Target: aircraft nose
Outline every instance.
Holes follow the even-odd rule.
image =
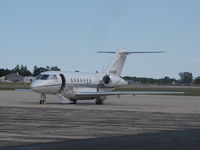
[[[33,81],[30,86],[31,89],[35,87],[36,87],[35,82]]]
[[[35,81],[33,81],[30,86],[30,87],[34,92],[38,92],[40,88],[39,86],[41,85],[37,85],[39,84]]]

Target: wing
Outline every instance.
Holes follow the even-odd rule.
[[[152,92],[148,91],[150,92],[144,91],[138,91],[133,92],[80,92],[76,93],[76,96],[81,97],[95,97],[104,96],[119,95],[130,95],[145,94],[184,94],[184,92]]]

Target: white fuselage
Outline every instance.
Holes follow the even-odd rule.
[[[49,72],[44,72],[39,75],[36,79],[36,80],[32,82],[31,87],[32,90],[39,93],[46,94],[51,94],[55,95],[57,94],[62,90],[65,94],[68,99],[93,99],[97,97],[79,97],[74,93],[83,92],[108,92],[112,91],[117,87],[121,85],[126,85],[127,83],[126,81],[119,77],[114,75],[108,75],[105,73],[92,73],[72,72],[52,71],[47,71]],[[109,79],[112,79],[107,84],[102,81],[105,76],[109,76]]]

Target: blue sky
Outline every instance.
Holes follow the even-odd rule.
[[[159,78],[167,76],[179,78],[178,73],[186,71],[192,72],[195,77],[200,75],[200,0],[104,0],[16,0],[0,0],[0,68],[12,68],[19,64],[26,64],[31,71],[34,65],[38,66],[55,65],[66,71],[71,71],[76,70],[92,72],[97,70],[101,71],[105,69],[112,58],[112,54],[97,54],[96,52],[100,50],[107,51],[111,51],[123,48],[130,51],[141,51],[162,50],[168,52],[164,54],[141,54],[128,56],[122,75],[149,77]]]

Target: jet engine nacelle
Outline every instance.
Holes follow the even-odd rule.
[[[127,83],[125,80],[117,76],[113,75],[112,75],[106,74],[108,75],[104,75],[101,82],[102,82],[103,85],[107,87],[112,87],[120,85],[126,85]]]
[[[106,85],[110,85],[112,82],[111,76],[109,75],[105,75],[102,80],[103,84]]]

